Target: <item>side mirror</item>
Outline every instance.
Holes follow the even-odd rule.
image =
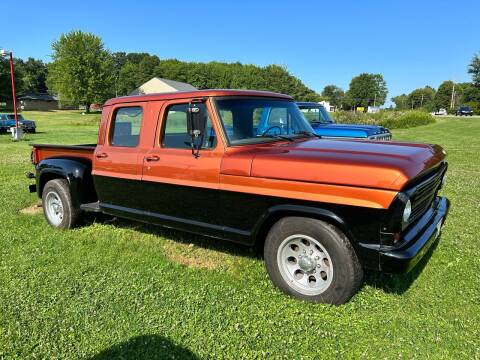
[[[207,119],[204,106],[199,106],[195,103],[191,103],[188,109],[188,114],[187,129],[189,134],[193,137],[197,137],[203,135],[206,127]]]
[[[191,145],[192,147],[192,155],[198,158],[199,156],[199,151],[202,145],[205,131],[207,123],[207,119],[205,107],[202,102],[200,106],[196,103],[190,103],[188,110],[187,130],[192,139]]]

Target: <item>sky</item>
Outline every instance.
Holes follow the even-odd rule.
[[[273,63],[285,66],[308,86],[320,93],[325,85],[334,84],[347,90],[351,78],[363,72],[382,73],[389,89],[388,98],[428,85],[436,87],[444,80],[471,81],[466,69],[474,54],[480,52],[480,27],[478,23],[480,1],[409,0],[403,1],[308,1],[259,0],[217,1],[143,1],[98,1],[25,1],[20,2],[2,2],[0,9],[3,24],[0,30],[0,48],[11,49],[16,57],[27,58],[32,57],[50,61],[51,45],[61,34],[75,29],[94,33],[102,38],[106,48],[112,51],[145,52],[158,55],[161,59],[172,58],[187,61],[218,61],[250,63],[262,66]]]

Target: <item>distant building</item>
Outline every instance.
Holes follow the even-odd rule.
[[[58,109],[59,105],[56,97],[46,93],[31,93],[29,94],[25,94],[17,97],[18,105],[21,110],[53,110]]]
[[[130,95],[138,95],[156,93],[161,93],[181,91],[193,91],[198,89],[187,83],[180,82],[161,78],[157,77],[154,77],[130,93]]]
[[[322,101],[318,103],[321,104],[328,112],[332,112],[336,111],[336,107],[330,104],[330,102],[326,101]]]

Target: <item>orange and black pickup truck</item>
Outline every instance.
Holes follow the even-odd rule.
[[[32,158],[36,172],[28,174],[37,181],[29,187],[42,199],[45,217],[53,227],[65,229],[77,226],[85,212],[96,212],[169,227],[262,248],[268,274],[275,285],[289,295],[311,301],[338,304],[346,302],[361,287],[364,268],[387,273],[404,273],[412,269],[437,239],[449,210],[449,200],[438,195],[443,184],[447,168],[444,151],[438,145],[398,142],[377,142],[323,139],[316,134],[291,97],[269,92],[230,90],[203,90],[199,91],[122,97],[109,100],[104,104],[97,144],[68,146],[33,144]]]

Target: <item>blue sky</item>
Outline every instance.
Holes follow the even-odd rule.
[[[457,82],[470,81],[466,68],[473,55],[480,51],[480,28],[478,21],[480,1],[409,0],[405,1],[252,1],[248,0],[236,1],[81,1],[72,2],[66,1],[39,1],[3,2],[1,8],[3,26],[0,33],[0,47],[11,48],[16,56],[25,58],[30,56],[50,61],[51,44],[61,33],[76,29],[92,32],[102,37],[106,47],[113,51],[146,52],[166,58],[195,61],[237,61],[262,65],[273,63],[284,65],[310,87],[319,92],[328,84],[336,84],[346,89],[352,77],[362,72],[382,73],[387,81],[389,97],[427,85],[437,87],[443,80],[452,79]]]

